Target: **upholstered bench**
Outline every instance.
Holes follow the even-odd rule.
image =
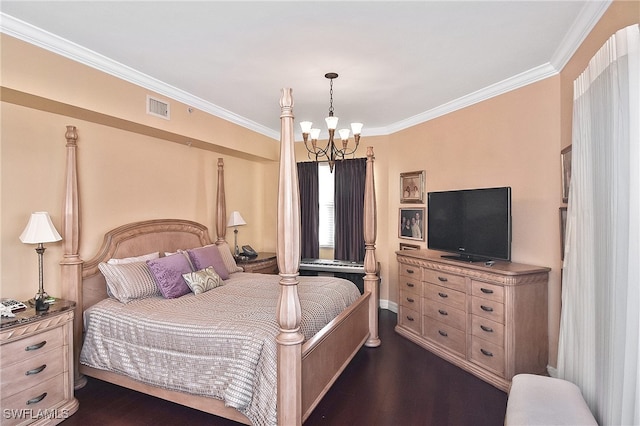
[[[513,377],[508,399],[505,420],[505,426],[538,425],[598,425],[583,398],[580,389],[574,384],[566,380],[529,374],[519,374]]]

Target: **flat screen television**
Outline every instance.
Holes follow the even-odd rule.
[[[511,260],[511,236],[512,230],[511,207],[511,187],[498,187],[434,192],[428,192],[427,229],[427,244],[429,249],[453,253],[442,257],[469,262],[495,260]]]

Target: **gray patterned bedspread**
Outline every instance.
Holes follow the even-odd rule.
[[[228,406],[236,408],[257,425],[276,425],[277,346],[274,337],[280,332],[276,319],[276,307],[279,294],[279,275],[236,273],[222,286],[198,295],[192,293],[176,299],[157,297],[142,299],[123,304],[114,299],[105,299],[85,311],[85,336],[80,358],[81,363],[95,368],[123,374],[141,382],[173,390],[220,399]],[[298,288],[302,312],[301,332],[309,339],[359,297],[360,293],[354,284],[348,281],[331,277],[301,277]]]

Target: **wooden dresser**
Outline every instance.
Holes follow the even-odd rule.
[[[73,343],[72,326],[75,303],[59,300],[46,312],[37,315],[33,307],[18,313],[12,318],[2,318],[2,326],[0,332],[1,421],[2,425],[34,424],[43,425],[53,425],[59,423],[77,411],[79,404],[74,396],[73,369]]]
[[[398,298],[399,311],[396,331],[403,336],[504,391],[508,391],[512,377],[519,373],[545,373],[548,360],[547,291],[549,268],[499,261],[488,267],[483,262],[469,263],[441,258],[440,253],[424,250],[404,250],[396,252],[399,265]]]

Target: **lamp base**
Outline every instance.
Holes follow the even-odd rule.
[[[34,298],[29,300],[29,305],[35,307],[36,312],[43,312],[48,310],[50,305],[47,300],[49,296],[45,291],[37,293]]]

